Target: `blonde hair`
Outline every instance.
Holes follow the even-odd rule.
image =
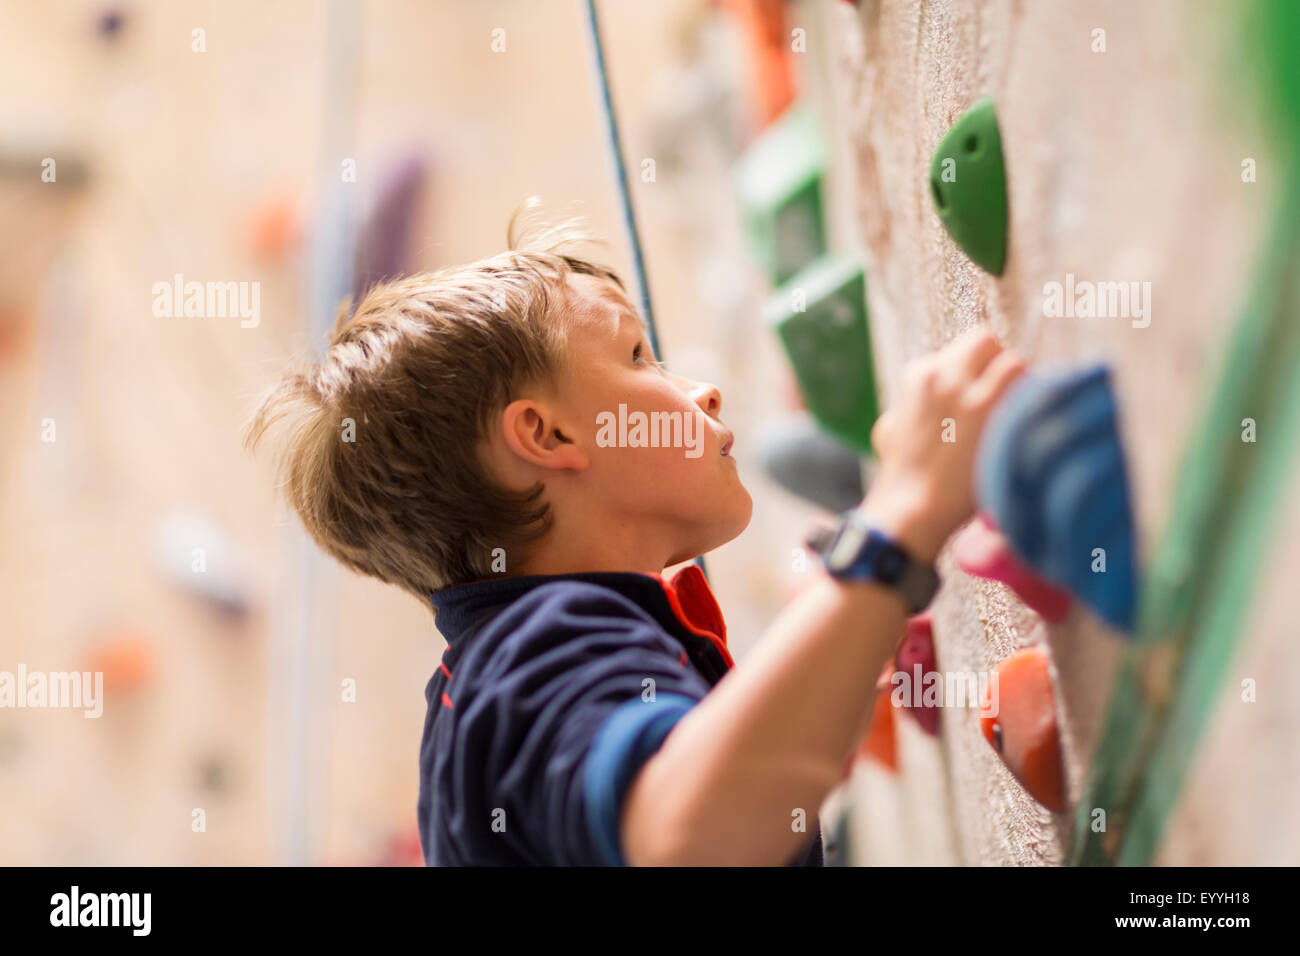
[[[370,288],[349,317],[349,302],[344,302],[322,359],[289,374],[267,392],[245,430],[245,446],[252,452],[271,429],[282,434],[276,470],[289,502],[319,546],[351,569],[400,586],[426,600],[430,591],[489,576],[494,548],[521,548],[551,527],[541,483],[521,494],[501,486],[480,458],[479,447],[495,416],[524,386],[553,377],[561,357],[568,276],[577,272],[624,285],[611,269],[561,251],[593,239],[575,219],[539,227],[525,214],[537,206],[532,199],[512,215],[507,232],[508,251],[470,264],[406,277]],[[350,420],[355,440],[346,440]]]

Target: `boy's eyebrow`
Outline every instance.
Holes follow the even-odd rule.
[[[636,312],[625,306],[619,309],[618,315],[619,329],[621,330],[623,322],[630,317],[635,321],[640,330],[644,332],[646,327],[644,322]]]
[[[624,320],[629,316],[635,319],[640,328],[645,331],[645,324],[642,318],[626,300],[611,289],[606,288],[601,291],[600,298],[615,309],[617,313],[617,323],[616,334],[621,331]]]

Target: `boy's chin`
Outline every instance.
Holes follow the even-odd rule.
[[[744,488],[740,487],[736,496],[728,501],[725,515],[715,510],[695,524],[694,529],[701,534],[688,545],[684,545],[682,551],[669,562],[669,566],[694,559],[732,541],[745,531],[751,521],[753,508],[752,499]]]
[[[736,498],[736,511],[734,528],[720,544],[728,542],[737,537],[746,530],[752,518],[753,510],[752,498],[744,487],[740,484]]]

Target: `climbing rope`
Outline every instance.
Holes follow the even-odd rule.
[[[585,0],[588,29],[593,53],[593,62],[602,102],[608,144],[619,189],[619,195],[625,230],[631,251],[638,294],[652,352],[661,363],[665,359],[659,341],[641,243],[627,175],[625,159],[617,117],[613,102],[595,0]],[[707,569],[703,557],[697,557],[694,561],[707,576]]]
[[[612,98],[595,0],[586,0],[585,5],[596,76],[602,100],[607,139],[617,181],[625,230],[631,251],[639,298],[652,350],[660,362],[664,359],[659,343],[641,244],[626,171],[626,166],[617,117]]]

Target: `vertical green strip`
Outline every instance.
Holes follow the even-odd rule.
[[[1121,665],[1087,790],[1076,820],[1074,862],[1146,865],[1157,849],[1215,702],[1251,603],[1287,483],[1300,423],[1300,191],[1293,186],[1279,213],[1252,300],[1236,330],[1220,382],[1191,441],[1180,476],[1167,532],[1154,558],[1143,596],[1140,643],[1129,649]],[[1242,442],[1242,419],[1256,421],[1256,443]],[[1107,811],[1107,831],[1092,832],[1095,808]]]
[[[1075,863],[1145,865],[1154,857],[1215,704],[1246,618],[1284,498],[1300,431],[1300,74],[1293,55],[1300,42],[1300,4],[1292,0],[1258,0],[1245,8],[1244,74],[1258,81],[1266,116],[1278,136],[1287,187],[1248,307],[1234,333],[1219,385],[1186,452],[1166,533],[1146,575],[1139,644],[1128,648],[1120,666],[1084,798],[1078,809],[1072,858]],[[1242,418],[1256,420],[1256,443],[1241,441]],[[1107,811],[1106,832],[1094,832],[1092,814],[1097,807]]]
[[[1282,358],[1284,362],[1264,362],[1262,403],[1268,403],[1267,418],[1257,418],[1258,427],[1267,430],[1254,445],[1237,441],[1242,453],[1257,455],[1252,481],[1238,493],[1239,513],[1230,537],[1221,543],[1223,549],[1215,578],[1195,622],[1178,690],[1146,772],[1146,783],[1133,810],[1130,835],[1124,844],[1120,863],[1145,866],[1152,860],[1191,763],[1198,742],[1222,690],[1223,677],[1231,663],[1234,646],[1249,616],[1251,603],[1285,497],[1300,428],[1300,285],[1300,258],[1292,254],[1292,275],[1283,277],[1287,292],[1275,313],[1271,345],[1264,358]]]

